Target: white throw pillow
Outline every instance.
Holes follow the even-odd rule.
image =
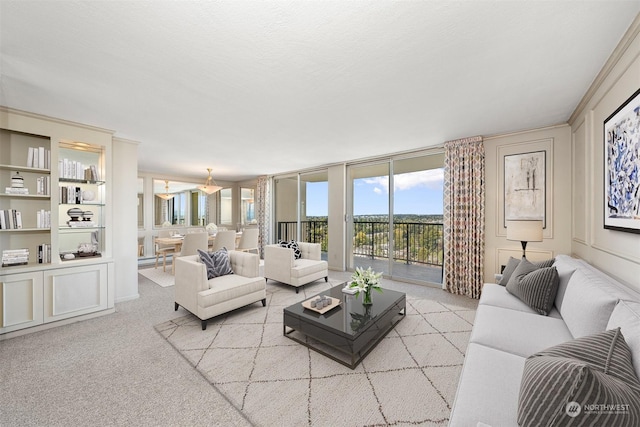
[[[635,372],[640,378],[640,302],[620,300],[615,307],[607,325],[607,329],[614,329],[620,327],[621,331],[625,338],[632,352],[632,360]]]
[[[571,275],[559,311],[572,335],[577,338],[598,333],[606,330],[606,325],[619,298],[615,293],[613,287],[601,279],[592,275],[587,275],[582,269],[578,269]]]

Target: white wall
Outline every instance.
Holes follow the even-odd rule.
[[[573,149],[573,203],[571,236],[573,253],[639,291],[640,291],[640,235],[624,232],[604,229],[604,157],[603,122],[611,114],[640,87],[640,15],[638,15],[581,103],[579,107],[570,119]]]
[[[344,164],[332,166],[328,168],[328,192],[329,196],[328,205],[328,263],[331,270],[345,271],[346,266],[345,252],[346,224],[345,220],[346,208],[346,198],[345,194],[346,182],[346,168]]]
[[[112,161],[114,173],[112,179],[112,193],[113,219],[112,223],[114,248],[113,253],[113,258],[115,262],[115,302],[119,302],[138,298],[137,251],[137,216],[138,206],[137,187],[131,183],[136,183],[138,174],[137,165],[137,143],[119,138],[113,138]]]

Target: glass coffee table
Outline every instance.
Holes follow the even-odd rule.
[[[362,297],[341,292],[346,284],[344,283],[319,294],[329,296],[341,300],[339,305],[322,314],[302,306],[302,303],[296,303],[284,309],[283,320],[283,335],[350,368],[354,369],[388,332],[406,316],[406,294],[384,288],[382,294],[376,291],[372,293],[372,305],[368,306],[362,305]],[[317,295],[306,300],[314,299]]]

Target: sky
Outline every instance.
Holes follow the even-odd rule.
[[[394,214],[436,214],[441,215],[443,211],[443,169],[428,170],[395,175],[394,184]],[[389,189],[388,176],[358,179],[354,180],[354,215],[377,215],[388,214],[388,205]],[[328,192],[327,181],[317,183],[307,183],[307,216],[328,216]]]

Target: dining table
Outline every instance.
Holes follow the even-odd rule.
[[[176,235],[168,237],[155,237],[155,243],[162,245],[174,245],[174,252],[180,252],[181,247],[184,239],[184,235]],[[209,248],[213,245],[215,241],[215,235],[209,235],[208,240]],[[242,235],[242,232],[236,232],[236,248]]]

